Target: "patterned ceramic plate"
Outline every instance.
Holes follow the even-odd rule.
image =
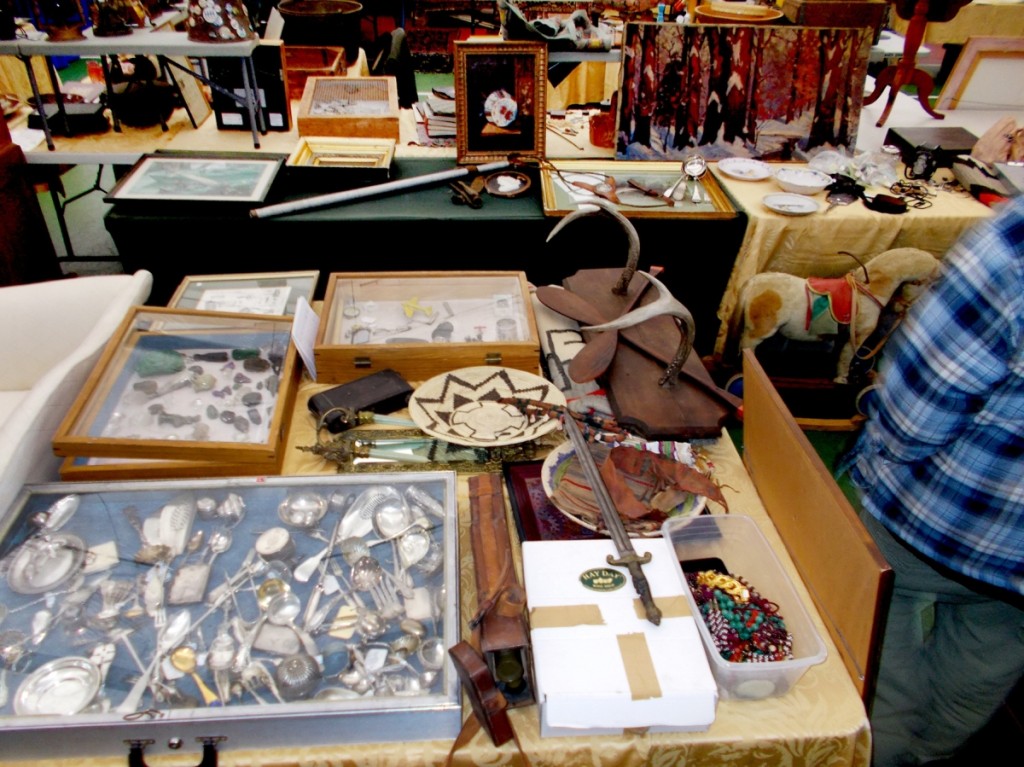
[[[546,458],[541,469],[541,483],[552,504],[567,517],[582,527],[606,535],[605,529],[593,523],[594,518],[600,514],[596,499],[590,487],[574,468],[576,462],[574,446],[567,442],[553,449]],[[705,507],[707,500],[705,496],[688,494],[682,502],[668,513],[669,517],[691,517],[699,515]],[[632,537],[647,537],[661,535],[661,520],[653,525],[646,519],[632,520],[623,518],[623,522],[627,532]],[[557,493],[563,482],[570,482],[576,485],[572,492]],[[607,452],[606,448],[595,445],[595,452]],[[634,494],[639,491],[634,486]]]
[[[529,441],[549,432],[559,426],[556,418],[525,416],[516,406],[499,402],[503,398],[518,398],[538,401],[561,407],[566,405],[565,397],[554,384],[539,376],[515,369],[493,366],[480,366],[459,369],[436,376],[416,389],[409,402],[410,416],[419,428],[430,435],[456,444],[477,447],[496,447]]]

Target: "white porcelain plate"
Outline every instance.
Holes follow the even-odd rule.
[[[720,160],[717,164],[722,173],[731,178],[750,181],[760,181],[768,178],[772,175],[770,167],[767,163],[747,158],[734,157]]]
[[[561,496],[556,494],[556,490],[566,478],[571,465],[575,463],[575,448],[567,441],[550,451],[543,464],[541,472],[542,487],[554,506],[574,522],[586,529],[607,534],[603,528],[599,528],[591,521],[599,512],[596,499],[590,487],[580,484],[572,496],[572,506],[569,502],[560,503]],[[699,515],[706,505],[706,497],[689,493],[683,501],[668,513],[668,517],[691,517]],[[631,520],[623,518],[623,522],[627,532],[632,537],[647,537],[661,535],[661,520],[653,528],[646,519]],[[581,508],[574,505],[577,503],[586,508],[586,513],[581,513]]]
[[[507,398],[537,401],[563,408],[567,405],[564,394],[553,384],[542,377],[512,368],[492,366],[478,366],[459,369],[436,376],[417,388],[410,399],[409,412],[412,419],[420,429],[432,436],[460,445],[475,447],[491,447],[515,444],[532,440],[555,429],[559,425],[556,417],[525,415],[516,405],[499,401]]]
[[[818,211],[820,206],[816,201],[806,196],[792,193],[775,193],[766,195],[763,199],[764,205],[771,210],[782,215],[797,216],[807,215]]]

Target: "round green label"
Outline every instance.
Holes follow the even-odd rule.
[[[623,587],[626,582],[625,576],[619,571],[609,568],[594,568],[583,572],[580,576],[580,581],[588,589],[601,592],[613,591]]]

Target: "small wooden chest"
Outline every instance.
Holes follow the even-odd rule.
[[[300,136],[334,136],[382,138],[399,140],[399,111],[396,78],[388,76],[359,78],[353,77],[308,77],[296,117]]]

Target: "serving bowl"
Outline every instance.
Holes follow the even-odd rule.
[[[807,195],[812,195],[824,190],[833,180],[831,176],[823,172],[807,168],[779,168],[774,174],[776,182],[785,192]]]

